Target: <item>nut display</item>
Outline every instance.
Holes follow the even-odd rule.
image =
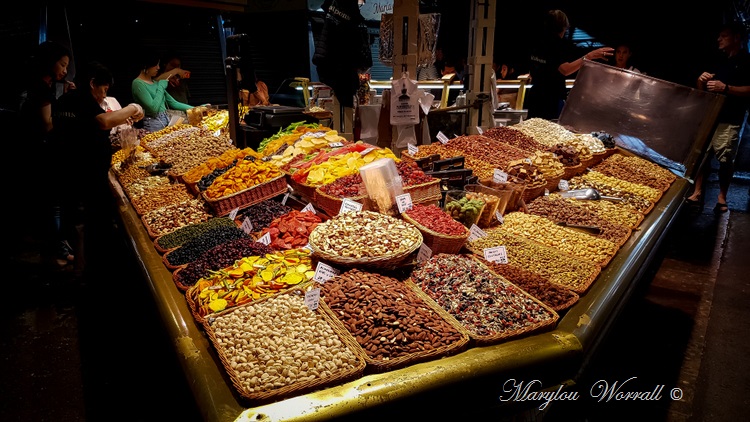
[[[363,359],[352,351],[341,339],[319,312],[311,311],[304,303],[302,295],[280,294],[258,303],[251,303],[211,319],[211,328],[215,341],[214,345],[226,358],[227,370],[234,374],[246,394],[266,393],[302,382],[324,381],[335,379],[338,373],[350,373],[363,366]]]
[[[608,175],[592,169],[591,171],[586,172],[583,176],[584,181],[588,182],[599,183],[604,185],[640,196],[652,202],[658,201],[662,197],[662,192],[658,189],[642,184],[629,181],[613,176]]]
[[[185,226],[192,224],[204,222],[213,217],[207,208],[205,202],[195,199],[168,205],[153,210],[143,215],[142,220],[150,232],[157,236],[163,235]]]
[[[378,257],[386,255],[404,253],[411,250],[422,242],[421,232],[413,225],[398,219],[372,211],[345,212],[317,225],[309,237],[310,245],[326,253],[348,258]]]
[[[538,151],[543,151],[547,149],[547,146],[535,140],[530,136],[523,132],[511,126],[496,126],[488,129],[484,131],[483,135],[490,138],[507,144],[532,154]]]
[[[623,204],[627,205],[644,214],[651,210],[654,204],[654,203],[645,198],[630,192],[625,191],[605,184],[600,182],[596,182],[592,180],[586,180],[581,176],[576,176],[568,181],[570,190],[592,188],[597,190],[600,194],[623,199]]]
[[[549,147],[571,140],[575,138],[575,134],[557,123],[541,118],[529,118],[510,127],[519,130],[531,137],[536,141]]]
[[[556,155],[562,164],[566,167],[570,167],[577,166],[581,164],[581,159],[579,151],[573,146],[563,143],[559,143],[550,147],[549,151]]]
[[[627,156],[620,154],[613,154],[595,166],[593,170],[597,171],[603,174],[621,179],[630,182],[648,186],[661,191],[666,191],[669,187],[676,179],[676,175],[669,171],[649,161],[639,157],[633,156]]]
[[[412,289],[397,279],[356,269],[352,269],[326,282],[322,287],[321,294],[326,304],[362,347],[369,358],[383,363],[398,358],[419,355],[447,347],[461,339],[462,333],[445,320]]]

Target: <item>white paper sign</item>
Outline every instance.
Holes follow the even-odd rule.
[[[444,144],[446,144],[449,142],[449,138],[444,134],[443,134],[440,130],[436,136],[439,141]]]
[[[320,288],[315,288],[305,292],[305,296],[304,303],[309,309],[313,311],[317,309],[319,305],[320,297]]]
[[[499,169],[495,169],[493,175],[493,181],[496,183],[507,183],[508,174]]]
[[[467,240],[469,241],[473,241],[487,236],[486,232],[479,228],[476,224],[472,224],[470,228],[470,234]]]
[[[333,142],[328,144],[330,148],[339,148],[344,146],[342,142]]]
[[[235,220],[236,217],[239,211],[239,207],[237,208],[236,208],[231,211],[230,212],[228,216],[231,220]]]
[[[340,207],[339,214],[346,212],[357,212],[362,210],[363,205],[360,203],[352,200],[348,198],[344,198]]]
[[[282,199],[281,204],[284,205],[285,205],[291,193],[287,192]]]
[[[418,147],[413,144],[409,143],[408,145],[407,143],[407,151],[409,155],[415,156],[418,152]]]
[[[561,191],[568,191],[569,189],[569,184],[567,180],[560,180],[558,184],[558,189]]]
[[[317,214],[317,213],[312,204],[313,203],[308,203],[302,210],[302,212],[308,211],[314,213],[312,214]]]
[[[361,151],[360,155],[364,157],[365,156],[376,149],[376,147],[370,147],[362,151]]]
[[[483,130],[480,126],[477,126],[476,128],[479,135],[483,135],[484,131]]]
[[[428,246],[423,243],[422,243],[418,252],[417,259],[418,262],[425,261],[429,259],[432,255],[432,251]]]
[[[504,223],[504,218],[502,214],[498,211],[496,211],[495,214],[496,218],[500,225]]]
[[[262,243],[266,245],[270,245],[271,241],[270,233],[266,233],[257,240],[257,242]]]
[[[245,233],[249,234],[253,232],[253,225],[248,216],[243,221],[241,227],[241,228]]]
[[[503,245],[495,247],[490,248],[486,248],[483,250],[484,258],[488,261],[493,262],[497,262],[501,264],[506,264],[508,263],[506,247]]]
[[[544,192],[544,196],[549,196],[549,189],[545,188]]]
[[[395,197],[399,212],[402,213],[409,210],[413,207],[412,199],[411,198],[410,193],[404,193]]]
[[[323,284],[330,279],[338,275],[340,271],[322,262],[319,262],[316,267],[315,273],[312,279],[322,284]]]

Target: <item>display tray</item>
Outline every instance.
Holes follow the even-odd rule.
[[[434,231],[421,224],[406,213],[402,213],[401,218],[418,228],[422,234],[423,238],[423,242],[432,252],[432,254],[445,253],[458,253],[464,246],[470,234],[469,229],[464,227],[464,233],[460,236],[452,236]]]
[[[364,353],[350,333],[344,329],[319,307],[314,311],[307,308],[304,303],[304,289],[294,289],[287,292],[248,303],[216,314],[204,320],[203,327],[234,387],[240,396],[249,403],[258,404],[280,400],[343,383],[361,377],[366,365]],[[249,322],[258,314],[264,314],[284,320],[291,325],[283,336],[260,330]],[[240,339],[232,335],[232,330],[239,330],[245,333]],[[338,344],[331,345],[331,335],[339,339]],[[225,336],[220,336],[223,329],[227,332]],[[249,316],[244,312],[252,308]],[[338,368],[337,362],[345,362]],[[238,324],[235,329],[229,324]],[[295,298],[287,301],[287,296]]]
[[[179,248],[175,248],[170,251],[166,253],[162,256],[162,261],[167,269],[168,269],[173,272],[181,268],[183,268],[187,266],[187,264],[173,265],[175,264],[170,263],[169,259],[169,255],[176,250],[180,249]]]
[[[233,210],[238,208],[242,209],[282,194],[287,190],[286,178],[282,175],[263,183],[230,195],[216,199],[209,199],[204,192],[200,194],[217,216],[223,216],[227,215]]]

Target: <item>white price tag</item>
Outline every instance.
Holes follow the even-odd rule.
[[[545,188],[544,192],[544,196],[549,196],[549,189]]]
[[[561,191],[568,191],[569,189],[569,185],[568,181],[563,179],[564,180],[560,180],[558,184],[558,189]]]
[[[228,216],[231,220],[235,220],[236,217],[239,211],[239,207],[237,208],[236,208],[231,211],[230,212]]]
[[[483,135],[484,131],[483,130],[480,126],[477,126],[476,128],[479,135]]]
[[[323,284],[330,279],[338,275],[340,271],[322,262],[319,262],[316,267],[315,273],[312,279],[322,284]]]
[[[439,141],[444,144],[446,144],[449,142],[449,138],[444,134],[443,134],[440,130],[436,136]]]
[[[498,211],[496,211],[495,214],[496,218],[500,225],[504,223],[504,218],[502,214]]]
[[[508,263],[506,247],[504,246],[496,246],[498,247],[486,248],[483,250],[484,258],[488,261],[493,262],[497,262],[501,264],[506,264]]]
[[[312,214],[317,214],[317,213],[312,204],[313,203],[308,203],[302,210],[302,212],[308,211],[314,213]]]
[[[352,200],[348,198],[344,198],[340,207],[339,214],[346,212],[357,212],[362,210],[363,205],[360,203]]]
[[[507,183],[508,174],[499,169],[495,169],[493,175],[493,182],[498,183]]]
[[[286,203],[291,193],[287,192],[282,199],[281,202],[282,205],[286,205]]]
[[[425,261],[429,259],[432,255],[432,251],[428,246],[423,243],[422,243],[418,252],[417,259],[418,262]]]
[[[241,227],[241,228],[245,233],[249,234],[253,232],[253,225],[248,216],[243,221]]]
[[[318,308],[320,299],[320,288],[315,288],[305,292],[305,296],[304,301],[305,305],[312,311],[314,311]]]
[[[328,144],[330,148],[339,148],[344,146],[342,142],[333,142]]]
[[[487,236],[487,234],[475,224],[471,224],[473,225],[470,228],[470,234],[468,238],[468,241],[473,241]]]
[[[271,241],[272,241],[269,233],[266,233],[257,240],[257,242],[267,245],[270,245]]]
[[[409,210],[413,207],[412,199],[411,198],[410,193],[405,193],[395,197],[399,212],[402,213]]]
[[[418,152],[418,147],[410,143],[408,144],[407,145],[407,150],[408,154],[413,156],[417,154]]]
[[[364,157],[365,156],[376,149],[378,149],[375,147],[370,147],[362,151],[361,151],[360,155]]]
[[[530,158],[526,158],[522,161],[527,164],[532,164],[532,160]]]

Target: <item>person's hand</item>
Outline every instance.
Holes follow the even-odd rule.
[[[127,106],[129,107],[133,107],[135,111],[128,119],[131,124],[134,122],[140,121],[144,116],[144,112],[143,107],[136,103],[132,103]]]
[[[70,81],[65,81],[64,85],[63,86],[63,92],[66,93],[77,88],[74,82]]]
[[[590,52],[585,55],[584,54],[584,58],[591,60],[595,60],[608,58],[614,54],[614,48],[610,47],[601,47]]]
[[[698,82],[702,84],[706,84],[709,81],[715,77],[715,74],[707,72],[704,72],[699,76],[698,81]]]
[[[706,87],[707,91],[712,92],[717,92],[724,93],[727,87],[727,85],[723,82],[719,80],[715,80],[711,79],[706,82]]]

